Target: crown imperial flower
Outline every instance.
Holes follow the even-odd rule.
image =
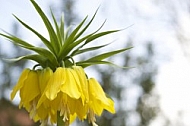
[[[97,126],[95,116],[101,116],[103,109],[115,114],[114,101],[107,97],[101,86],[95,78],[88,78],[85,72],[84,68],[94,65],[101,64],[113,65],[118,66],[110,62],[104,60],[107,58],[130,49],[131,47],[121,49],[103,53],[77,62],[74,59],[77,55],[100,49],[108,45],[106,44],[85,48],[86,45],[92,42],[96,39],[112,33],[118,32],[120,30],[115,30],[100,32],[99,31],[103,25],[97,30],[85,36],[81,36],[91,24],[96,15],[97,11],[88,23],[84,26],[87,16],[73,31],[65,30],[63,17],[61,18],[61,22],[59,25],[52,13],[54,28],[47,17],[38,5],[34,0],[30,0],[33,5],[40,16],[46,27],[49,34],[49,40],[17,17],[15,17],[23,26],[35,34],[41,40],[45,47],[36,47],[28,42],[8,33],[8,34],[0,33],[0,35],[8,39],[13,43],[21,47],[35,52],[35,54],[24,55],[14,59],[9,59],[15,62],[21,60],[34,60],[37,64],[31,69],[27,68],[23,70],[17,83],[14,87],[11,96],[11,100],[13,100],[17,92],[20,92],[20,101],[19,108],[24,107],[29,113],[31,118],[35,121],[40,121],[42,126],[46,126],[49,121],[53,124],[57,123],[58,126],[64,125],[67,126],[77,118],[81,120],[88,119],[93,126]]]

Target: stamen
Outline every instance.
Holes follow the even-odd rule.
[[[89,109],[88,118],[90,124],[91,122],[93,126],[99,126],[95,123],[96,121],[95,115],[93,110]]]
[[[99,126],[94,122],[92,122],[92,125],[95,126]]]
[[[39,126],[47,126],[48,119],[44,119],[46,120],[41,121],[41,125]]]
[[[34,99],[32,102],[32,104],[29,111],[30,111],[30,117],[32,120],[35,116],[37,112],[36,111],[36,103]]]
[[[60,102],[60,116],[63,116],[63,121],[65,122],[69,122],[69,119],[70,111],[67,104],[62,104],[64,103],[61,104]]]

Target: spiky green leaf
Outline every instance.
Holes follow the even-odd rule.
[[[5,59],[6,61],[11,62],[17,62],[24,59],[28,60],[32,60],[38,63],[43,66],[45,62],[47,59],[40,55],[36,54],[32,55],[28,55],[22,56],[15,58],[9,59]]]
[[[65,50],[66,52],[66,47],[67,49],[69,45],[74,42],[74,40],[75,36],[80,29],[86,20],[87,18],[88,17],[84,18],[84,20],[75,28],[73,32],[71,32],[71,33],[68,37],[68,39],[67,37],[62,48],[60,52],[59,51],[59,55],[60,59],[64,59],[62,58],[66,57]]]
[[[0,33],[0,35],[6,38],[12,42],[13,43],[19,46],[33,47],[34,47],[34,46],[23,40],[11,34],[7,33],[8,35]]]
[[[93,57],[88,59],[88,60],[85,61],[100,61],[107,58],[120,53],[130,49],[133,47],[129,47],[127,48],[126,48],[118,50],[107,52]]]
[[[105,22],[103,22],[103,23],[97,30],[92,33],[85,36],[77,40],[69,45],[67,49],[66,47],[65,53],[66,55],[70,53],[72,50],[78,46],[80,46],[75,50],[79,50],[80,49],[87,44],[88,44],[88,43],[83,42],[88,39],[88,38],[96,33],[101,29]],[[86,25],[89,26],[89,23]],[[80,45],[81,44],[83,45]]]
[[[13,43],[21,47],[29,50],[34,51],[39,54],[49,59],[51,63],[55,65],[56,67],[58,64],[58,63],[54,54],[46,49],[38,47],[36,47],[21,39],[17,37],[12,35],[8,35],[2,34],[0,32],[0,36],[1,35],[7,38]]]
[[[109,61],[102,61],[98,60],[96,61],[85,61],[77,62],[76,65],[81,66],[84,68],[94,65],[100,65],[101,64],[113,66],[123,68],[132,68],[130,67],[122,67],[115,64]]]
[[[120,31],[121,30],[110,30],[112,31],[107,31],[98,33],[91,36],[85,41],[86,44],[96,39],[106,35]]]
[[[42,19],[48,31],[50,39],[51,44],[52,43],[54,49],[54,53],[55,51],[57,56],[59,49],[58,51],[59,46],[58,42],[59,43],[55,32],[52,25],[51,24],[48,18],[47,17],[35,1],[36,0],[30,0],[35,8]]]
[[[57,49],[60,50],[61,49],[62,41],[62,37],[60,29],[54,15],[51,9],[51,14],[53,19],[56,30],[57,37],[58,41],[57,45],[58,44],[57,48],[58,47]]]
[[[91,19],[83,29],[75,36],[74,40],[77,40],[87,29],[93,21],[96,15],[99,8],[98,8],[95,13]]]
[[[73,52],[71,55],[72,56],[79,55],[79,54],[87,52],[96,50],[104,47],[109,45],[110,44],[112,43],[107,43],[109,44],[106,44],[98,46],[91,47],[82,49],[78,48],[80,49],[77,49],[74,51]]]
[[[22,21],[16,16],[14,15],[15,18],[24,26],[38,36],[41,40],[48,48],[50,50],[53,52],[53,49],[51,43],[39,33],[35,30]]]
[[[60,33],[62,39],[61,44],[62,45],[65,39],[65,35],[64,22],[64,15],[62,13],[61,19],[60,23],[61,22],[59,29]]]

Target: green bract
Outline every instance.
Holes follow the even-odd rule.
[[[38,64],[44,68],[49,67],[53,70],[54,70],[58,67],[63,66],[69,67],[73,65],[74,64],[71,59],[75,56],[86,52],[93,51],[99,49],[108,45],[109,44],[104,44],[99,46],[95,46],[87,48],[84,48],[84,46],[90,43],[94,40],[103,36],[120,31],[121,30],[114,30],[102,32],[99,32],[99,31],[103,25],[97,30],[87,35],[83,36],[84,33],[91,24],[94,19],[96,15],[96,12],[94,15],[90,20],[90,21],[85,24],[87,17],[84,18],[81,22],[73,31],[69,31],[68,29],[65,29],[64,24],[63,16],[62,16],[60,24],[58,24],[52,12],[51,13],[53,20],[54,24],[52,25],[47,17],[38,5],[34,0],[30,0],[33,5],[43,21],[46,27],[49,34],[49,40],[46,38],[41,34],[25,23],[17,17],[14,15],[15,18],[25,27],[29,30],[33,32],[45,45],[48,48],[43,48],[34,46],[28,42],[8,33],[6,34],[0,33],[0,35],[5,37],[15,44],[26,49],[36,52],[36,54],[26,55],[19,57],[15,59],[12,59],[12,61],[18,61],[24,59],[33,60],[37,62]],[[84,68],[93,65],[99,64],[103,64],[114,65],[114,64],[108,61],[103,60],[114,55],[125,51],[131,48],[131,47],[128,48],[126,48],[100,54],[80,62],[75,62],[75,64],[83,67]]]

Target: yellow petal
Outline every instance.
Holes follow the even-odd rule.
[[[48,103],[49,102],[46,96],[45,97],[44,89],[45,91],[47,84],[48,86],[48,82],[51,76],[53,75],[53,71],[49,68],[44,68],[46,69],[39,70],[37,71],[39,78],[39,83],[40,93],[41,95],[38,100],[39,100],[37,106],[38,109],[40,107],[43,102],[44,104],[42,106],[47,108],[49,106]]]
[[[27,79],[25,79],[23,86],[20,90],[20,96],[22,101],[25,102],[29,102],[33,100],[34,98],[40,94],[39,84],[38,79],[38,75],[36,71],[32,70],[30,70],[30,73],[29,71]]]
[[[66,75],[65,68],[59,67],[59,69],[58,67],[52,76],[51,76],[48,82],[48,84],[45,91],[46,97],[51,100],[55,99],[57,96],[57,95],[60,91],[62,86],[65,82],[66,78]]]
[[[106,101],[107,99],[103,90],[101,86],[94,78],[90,78],[89,81],[89,91],[91,95],[97,99],[101,100],[102,101]]]
[[[68,98],[68,106],[70,111],[70,115],[71,113],[72,115],[76,113],[78,117],[80,120],[84,120],[86,118],[86,114],[88,109],[87,110],[87,105],[83,105],[82,102],[81,98],[79,99],[73,99],[69,97]]]
[[[38,72],[39,76],[39,85],[41,93],[41,95],[44,91],[47,85],[49,80],[53,73],[53,72],[50,68],[46,68]]]
[[[73,67],[75,71],[78,76],[80,83],[79,81],[80,87],[80,88],[82,91],[81,97],[82,99],[83,105],[89,101],[88,87],[86,75],[83,68],[79,66],[73,66]]]
[[[12,93],[11,94],[11,100],[13,100],[18,90],[19,90],[23,87],[24,81],[27,79],[28,75],[29,71],[30,73],[30,69],[24,69],[17,83],[13,89]]]
[[[43,103],[48,100],[46,96],[45,97],[45,93],[43,93],[40,98],[37,104],[37,108],[39,108],[42,104]],[[49,102],[45,102],[47,103]],[[49,104],[47,104],[47,105],[48,105]]]
[[[77,116],[76,114],[72,114],[74,115],[70,115],[70,124],[74,122]]]
[[[106,105],[105,104],[105,109],[111,113],[114,114],[115,112],[114,104],[113,100],[112,100],[108,98],[108,101]]]
[[[102,114],[104,107],[102,104],[102,102],[98,100],[91,97],[92,102],[91,100],[89,103],[89,108],[93,110],[96,115],[100,116]]]
[[[81,95],[81,93],[80,93],[76,83],[75,77],[76,78],[79,76],[73,76],[72,72],[70,71],[74,71],[74,70],[70,68],[66,68],[65,70],[66,78],[66,82],[62,85],[61,90],[62,92],[68,95],[72,98],[78,99]]]
[[[51,110],[50,113],[50,122],[52,123],[56,123],[57,121],[57,111]]]
[[[105,109],[112,113],[115,113],[114,104],[114,103],[111,99],[107,98],[102,88],[98,82],[93,78],[91,78],[87,81],[89,81],[89,95],[90,101],[89,105],[94,111],[97,115],[101,115],[101,114],[103,110],[104,109]]]
[[[49,109],[44,106],[40,106],[37,110],[38,115],[41,120],[46,120],[47,119],[49,115],[48,116],[50,109],[49,111],[50,107]]]
[[[67,95],[61,92],[58,93],[56,98],[50,102],[50,105],[52,109],[56,111],[60,110],[61,106],[66,103],[67,99]]]

